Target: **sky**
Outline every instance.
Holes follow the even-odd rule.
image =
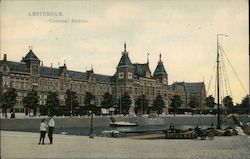
[[[248,57],[249,49],[249,9],[247,0],[176,0],[159,0],[115,1],[109,0],[105,1],[97,0],[46,0],[42,1],[36,0],[1,0],[1,59],[3,58],[3,54],[7,54],[8,61],[20,61],[28,52],[31,44],[33,51],[43,63],[44,66],[49,66],[57,67],[66,63],[68,69],[78,71],[85,72],[93,67],[95,73],[107,75],[112,75],[116,72],[116,67],[121,57],[125,40],[132,63],[146,63],[148,52],[151,72],[153,73],[159,60],[159,55],[161,52],[163,63],[168,74],[169,84],[177,81],[194,82],[205,82],[208,95],[214,94],[215,82],[215,73],[213,69],[216,63],[217,43],[216,39],[218,34],[225,34],[229,37],[219,36],[219,42],[231,63],[224,62],[227,69],[228,78],[234,102],[239,103],[248,92],[249,84],[249,55]],[[238,74],[236,76],[233,70]],[[233,69],[229,65],[233,65]],[[210,86],[209,82],[212,78]]]

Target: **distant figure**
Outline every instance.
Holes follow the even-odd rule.
[[[248,121],[246,125],[249,126],[250,126],[250,121]]]
[[[55,123],[54,118],[53,120],[53,115],[50,115],[50,119],[48,123],[49,128],[48,135],[50,142],[49,144],[53,144],[53,134]]]
[[[9,118],[15,118],[15,116],[14,112],[11,112],[11,117]]]
[[[170,129],[171,130],[175,130],[174,124],[172,123],[171,122],[169,130]]]
[[[48,127],[46,121],[45,123],[45,119],[42,119],[42,122],[40,124],[40,133],[39,146],[41,144],[41,140],[42,140],[42,144],[44,145],[44,141],[46,133],[46,131]]]

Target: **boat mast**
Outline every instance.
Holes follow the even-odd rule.
[[[219,74],[219,61],[220,63],[219,58],[219,47],[218,38],[219,34],[217,34],[217,129],[221,129],[220,114],[220,107],[219,109],[220,101],[220,94],[219,96],[220,91]]]
[[[249,110],[248,114],[250,114],[250,43],[249,45],[248,51],[249,53],[249,86],[248,99],[249,105],[249,109],[248,112]]]
[[[228,37],[226,34],[217,34],[217,129],[221,129],[221,125],[220,114],[220,106],[219,108],[220,104],[220,85],[219,70],[220,65],[219,62],[220,64],[219,57],[220,57],[219,52],[219,46],[220,48],[219,43],[219,36],[222,36],[220,35]]]

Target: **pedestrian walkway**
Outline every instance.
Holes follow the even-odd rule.
[[[54,137],[54,145],[38,145],[39,133],[14,132],[6,131],[1,131],[1,155],[2,159],[22,159],[37,158],[41,159],[44,158],[73,159],[79,158],[80,159],[99,159],[103,158],[108,159],[201,159],[246,159],[250,158],[250,140],[249,136],[219,137],[217,137],[213,140],[168,140],[164,139],[158,140],[140,140],[121,138],[112,138],[96,137],[91,139],[86,136],[71,136],[55,134]],[[45,143],[49,143],[47,136]]]

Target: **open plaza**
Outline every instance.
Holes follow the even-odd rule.
[[[45,158],[66,159],[102,159],[100,158],[111,159],[202,159],[250,159],[250,136],[244,136],[222,137],[217,137],[213,140],[201,140],[197,139],[193,140],[168,140],[164,139],[156,140],[140,140],[124,138],[112,138],[98,137],[90,138],[86,136],[73,136],[54,134],[54,145],[38,145],[39,133],[16,132],[8,131],[1,131],[1,158],[6,159],[23,159],[36,158],[41,159]],[[45,143],[49,142],[47,138]]]

